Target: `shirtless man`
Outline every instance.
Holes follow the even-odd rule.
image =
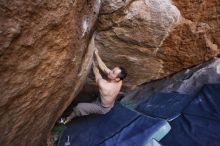
[[[113,107],[117,96],[120,91],[122,85],[122,81],[127,75],[127,74],[126,70],[122,67],[116,67],[110,71],[109,67],[108,69],[100,57],[98,53],[98,51],[96,47],[95,49],[95,57],[98,63],[98,65],[102,72],[106,74],[107,76],[107,80],[103,79],[99,71],[99,70],[94,61],[93,62],[93,71],[95,76],[95,80],[99,88],[100,96],[96,102],[88,103],[80,103],[74,108],[72,113],[66,119],[65,123],[69,122],[72,119],[78,116],[82,116],[92,114],[105,114],[110,111],[112,107]],[[95,48],[94,42],[94,38],[92,38],[91,42]]]

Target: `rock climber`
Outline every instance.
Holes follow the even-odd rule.
[[[92,37],[90,46],[95,48],[92,49],[95,49],[94,53],[96,61],[98,65],[99,66],[97,66],[94,60],[93,63],[93,72],[95,76],[95,80],[99,88],[100,97],[95,102],[89,103],[78,103],[78,105],[74,108],[72,113],[66,118],[65,123],[68,123],[72,119],[76,117],[92,114],[105,114],[109,112],[114,105],[116,98],[119,93],[122,86],[122,81],[126,78],[127,74],[126,70],[122,67],[116,67],[111,70],[106,66],[100,57],[98,53],[98,49],[95,47],[94,38],[95,37]],[[107,79],[104,79],[101,75],[99,71],[99,68],[107,77]]]

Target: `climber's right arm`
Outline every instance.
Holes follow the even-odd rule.
[[[95,80],[98,85],[100,81],[102,79],[103,79],[94,61],[93,62],[93,71],[95,76]]]
[[[106,75],[110,73],[111,71],[105,64],[100,57],[98,53],[97,47],[95,51],[95,56],[98,63],[99,67]]]

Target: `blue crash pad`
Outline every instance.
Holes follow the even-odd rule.
[[[172,128],[170,132],[161,140],[162,145],[169,146],[219,146],[220,144],[220,125],[219,121],[217,121],[206,119],[199,117],[188,115],[183,114],[176,119],[171,122],[170,124]]]
[[[194,99],[191,103],[184,111],[182,115],[170,123],[172,128],[168,135],[164,137],[161,142],[163,144],[169,146],[219,146],[220,144],[220,84],[208,84],[210,85],[205,85],[203,88]]]
[[[162,120],[155,119],[150,117],[141,116],[119,132],[114,134],[115,135],[106,140],[101,143],[100,146],[144,146],[152,142],[153,139],[161,140],[170,130],[170,126],[166,121]]]
[[[90,115],[74,119],[66,128],[63,133],[61,137],[59,142],[59,146],[64,146],[68,136],[70,141],[70,146],[97,146],[95,145],[108,146],[116,145],[125,146],[130,146],[141,145],[146,142],[150,139],[157,137],[157,140],[159,140],[167,134],[170,129],[169,125],[166,121],[148,117],[141,115],[124,107],[120,104],[117,103],[111,111],[105,115]]]
[[[202,90],[201,90],[197,96],[190,104],[183,113],[190,115],[200,116],[209,119],[211,119],[220,121],[220,84],[207,84],[209,85],[205,85]]]
[[[144,146],[162,146],[157,140],[153,139],[146,145]]]
[[[154,95],[144,102],[138,105],[136,109],[137,111],[152,117],[157,117],[168,120],[172,120],[179,116],[185,107],[192,101],[193,97],[188,95],[176,93],[177,92],[165,93],[161,93],[159,92],[155,94]]]

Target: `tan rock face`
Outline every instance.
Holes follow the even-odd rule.
[[[1,0],[0,3],[0,81],[0,126],[1,132],[0,141],[0,145],[14,146],[25,145],[31,146],[40,145],[46,145],[46,141],[50,131],[55,122],[70,103],[79,91],[84,81],[90,67],[92,58],[93,50],[87,50],[89,40],[91,37],[92,29],[96,20],[100,4],[100,0],[77,0],[69,1],[65,0],[57,1],[39,1],[25,0],[9,1]]]
[[[194,65],[199,64],[212,58],[219,53],[220,45],[220,32],[219,28],[220,24],[219,18],[220,10],[220,3],[216,0],[205,1],[196,2],[186,1],[174,0],[174,3],[178,8],[181,12],[183,18],[181,24],[176,27],[174,31],[170,33],[169,37],[167,37],[162,47],[164,49],[160,49],[157,56],[163,60],[165,65],[164,66],[164,73],[167,74],[178,71],[182,69],[187,68]],[[204,34],[208,35],[208,39],[212,42],[216,49],[210,47],[206,42]],[[200,32],[206,32],[204,33],[198,33]]]
[[[220,9],[220,3],[216,0],[196,2],[188,1],[175,0],[172,2],[168,0],[146,0],[120,1],[112,0],[108,2],[104,1],[99,18],[98,32],[96,36],[96,44],[103,59],[107,64],[108,66],[112,67],[120,65],[128,69],[128,77],[125,81],[125,85],[129,88],[134,87],[148,81],[158,79],[174,73],[183,69],[190,67],[208,60],[218,54],[219,50],[215,49],[211,49],[207,45],[203,34],[207,34],[207,38],[210,42],[219,46],[220,44],[220,32],[219,28],[220,24],[219,17]]]

